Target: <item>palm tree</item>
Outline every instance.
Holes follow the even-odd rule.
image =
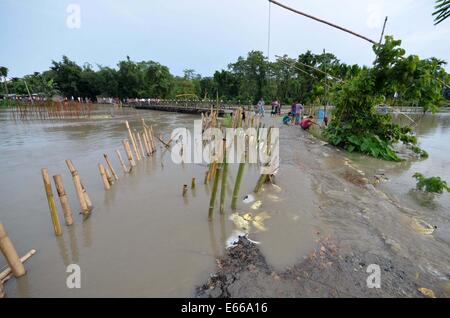
[[[450,16],[450,0],[436,0],[435,5],[435,9],[437,10],[433,13],[435,25],[439,24],[440,23]]]
[[[1,66],[0,69],[0,78],[4,79],[5,91],[7,95],[8,93],[7,84],[6,82],[6,78],[8,74],[8,68]]]

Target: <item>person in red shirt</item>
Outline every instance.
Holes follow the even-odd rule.
[[[312,124],[317,124],[314,121],[314,116],[310,116],[301,120],[300,125],[303,130],[308,130],[309,128]]]

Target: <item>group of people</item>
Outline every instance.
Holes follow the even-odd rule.
[[[276,100],[274,100],[271,104],[271,116],[281,115],[281,105],[280,101]],[[263,118],[265,114],[265,103],[263,98],[261,98],[258,102],[256,108],[256,112],[262,116]]]
[[[302,116],[303,114],[304,107],[302,103],[296,100],[291,107],[291,111],[287,114],[283,116],[282,120],[285,125],[299,125],[302,129],[307,130],[313,125],[318,125],[315,121],[314,115],[306,116]],[[281,115],[281,103],[277,100],[272,102],[271,116]],[[261,97],[256,106],[255,112],[261,115],[260,116],[264,117],[265,113],[265,103],[263,98]],[[326,127],[328,123],[328,118],[325,116],[322,121]]]

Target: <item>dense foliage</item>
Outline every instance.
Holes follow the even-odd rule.
[[[442,82],[446,74],[442,67],[444,62],[433,58],[422,60],[416,55],[405,56],[405,51],[400,47],[401,41],[395,40],[391,37],[387,36],[384,44],[375,44],[373,48],[376,58],[372,68],[363,68],[357,75],[346,81],[338,84],[334,91],[336,106],[335,118],[326,129],[324,136],[334,145],[342,147],[349,151],[357,151],[388,160],[399,161],[400,159],[392,148],[393,144],[400,141],[415,148],[412,149],[418,153],[423,153],[415,145],[417,141],[410,128],[406,127],[401,127],[397,124],[392,123],[391,115],[378,113],[375,106],[397,95],[407,95],[417,100],[418,104],[426,110],[436,111],[442,99]]]
[[[118,63],[116,69],[99,65],[94,68],[91,64],[78,65],[64,55],[61,61],[53,61],[48,71],[25,76],[23,79],[13,78],[8,81],[9,93],[27,95],[24,79],[33,93],[49,94],[57,88],[62,95],[68,97],[91,97],[102,96],[126,98],[174,98],[179,95],[203,99],[217,99],[245,104],[254,103],[262,96],[267,100],[278,99],[285,103],[301,100],[305,103],[314,103],[325,102],[326,96],[333,82],[322,73],[313,69],[323,70],[337,77],[347,79],[359,73],[360,66],[343,64],[331,53],[314,54],[309,51],[300,55],[295,59],[284,56],[271,63],[260,51],[252,51],[245,57],[239,57],[237,61],[228,65],[227,69],[218,71],[209,77],[203,77],[191,69],[186,69],[183,76],[173,76],[167,67],[153,61],[134,62],[128,57]],[[6,93],[5,87],[1,87],[0,93]]]
[[[417,181],[416,185],[416,189],[430,193],[437,193],[441,194],[445,191],[450,192],[450,189],[445,181],[441,180],[441,178],[436,176],[430,177],[428,178],[419,173],[415,173],[413,176]]]

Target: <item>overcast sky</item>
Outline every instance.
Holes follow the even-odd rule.
[[[48,69],[52,60],[60,60],[63,54],[81,64],[86,62],[113,67],[128,55],[135,61],[154,60],[168,66],[173,74],[181,75],[184,69],[190,68],[205,76],[212,75],[215,70],[223,68],[251,50],[260,50],[267,54],[269,5],[267,0],[96,0],[67,1],[63,0],[0,0],[0,65],[10,68],[10,78]],[[409,54],[417,54],[424,58],[433,56],[450,62],[450,19],[434,27],[432,15],[434,0],[277,0],[297,9],[333,22],[378,41],[385,16],[389,17],[386,29],[387,34],[403,40],[403,46]],[[372,63],[374,56],[369,42],[285,10],[271,4],[271,26],[270,59],[275,60],[274,55],[287,55],[294,57],[309,49],[317,54],[324,49],[335,54],[341,61],[368,65]],[[67,20],[72,16],[67,11],[69,4],[77,4],[80,9],[80,28],[68,28]]]

